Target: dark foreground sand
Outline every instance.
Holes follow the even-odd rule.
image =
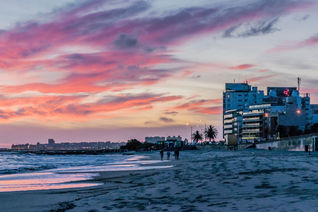
[[[174,168],[142,171],[104,172],[93,182],[102,182],[103,185],[94,187],[63,190],[39,191],[0,193],[0,211],[318,211],[318,154],[309,156],[305,153],[301,152],[247,151],[228,152],[200,150],[196,151],[181,152],[179,161],[172,160],[164,164],[172,164]],[[158,160],[159,152],[150,156]]]

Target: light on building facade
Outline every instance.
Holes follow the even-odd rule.
[[[299,109],[297,109],[296,113],[299,114],[301,114],[301,110]]]

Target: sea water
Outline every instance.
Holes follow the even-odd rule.
[[[144,165],[158,162],[159,161],[145,160],[145,156],[130,156],[118,154],[92,155],[43,155],[27,154],[8,152],[0,152],[0,192],[36,190],[69,188],[95,186],[100,185],[97,183],[88,183],[83,181],[90,179],[98,175],[98,172],[105,171],[138,170],[156,168],[168,168],[165,166],[142,166]]]

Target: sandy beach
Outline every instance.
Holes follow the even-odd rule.
[[[318,181],[317,177],[318,169],[318,154],[309,156],[303,152],[289,152],[259,151],[253,150],[232,152],[228,151],[218,151],[200,150],[181,152],[179,161],[172,160],[162,162],[157,165],[172,165],[172,168],[134,171],[100,172],[98,177],[90,181],[99,183],[103,185],[91,187],[40,191],[14,192],[0,193],[0,211],[318,211]],[[149,159],[159,159],[159,153],[155,152],[147,155]]]

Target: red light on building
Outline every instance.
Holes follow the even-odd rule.
[[[265,113],[265,117],[268,118],[269,116],[269,114],[267,113]]]
[[[286,88],[283,93],[284,93],[285,96],[289,97],[290,95],[290,90],[287,88]]]
[[[297,114],[301,114],[301,110],[298,109],[296,112]]]

